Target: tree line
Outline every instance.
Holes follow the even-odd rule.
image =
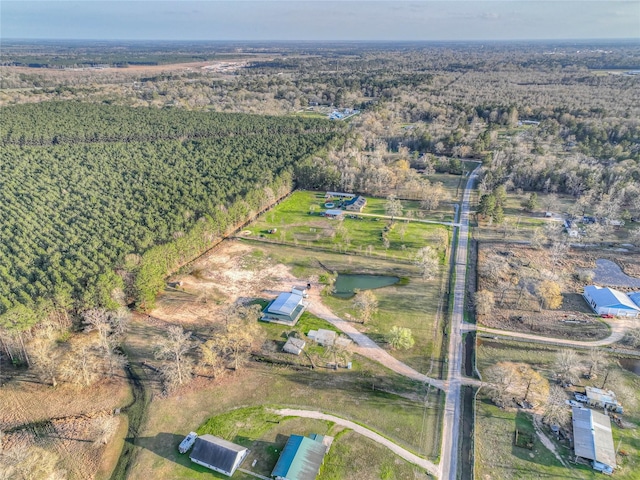
[[[24,106],[33,117],[49,118],[58,129],[56,134],[67,138],[88,137],[108,122],[112,141],[105,143],[61,143],[53,145],[45,130],[37,137],[42,146],[24,146],[5,144],[0,153],[0,229],[3,239],[0,249],[0,329],[25,332],[47,316],[40,305],[49,302],[62,309],[113,308],[134,298],[140,308],[149,308],[167,273],[202,252],[216,239],[291,190],[293,182],[291,171],[294,164],[338,137],[339,126],[318,120],[308,123],[295,119],[271,119],[262,117],[223,115],[203,126],[199,115],[182,130],[206,129],[220,138],[127,142],[128,136],[138,131],[140,138],[153,128],[142,120],[155,118],[164,125],[189,117],[189,112],[145,112],[141,109],[112,108],[100,105],[46,104]],[[36,135],[35,128],[26,126],[17,109],[2,109],[5,132],[31,131],[30,135]]]

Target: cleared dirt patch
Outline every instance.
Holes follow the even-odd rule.
[[[528,333],[533,332],[553,337],[580,340],[593,340],[605,338],[610,332],[608,327],[589,307],[582,297],[582,291],[585,284],[578,279],[578,271],[590,270],[595,267],[595,256],[602,252],[588,252],[572,249],[554,258],[549,252],[533,248],[527,245],[518,245],[499,243],[480,243],[478,257],[478,289],[494,292],[495,305],[491,314],[478,316],[478,322],[488,327]],[[538,286],[545,281],[551,281],[559,284],[562,292],[562,306],[556,310],[542,308],[538,294]]]

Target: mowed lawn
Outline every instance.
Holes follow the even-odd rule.
[[[406,380],[375,365],[362,358],[354,370],[331,371],[326,369],[293,371],[289,369],[255,364],[236,373],[231,373],[218,383],[185,390],[167,398],[154,397],[149,409],[148,421],[137,443],[140,447],[135,463],[128,478],[145,480],[149,478],[193,479],[219,478],[214,473],[191,463],[186,455],[178,454],[177,445],[185,435],[203,425],[210,418],[242,407],[259,406],[294,407],[321,411],[352,420],[380,433],[406,448],[417,453],[426,453],[432,459],[439,453],[439,428],[441,403],[425,408],[423,402],[387,392],[397,388],[402,395],[423,397],[423,385],[407,385]],[[245,428],[245,422],[241,417],[229,428],[213,429],[220,435],[239,443],[282,442],[283,437],[271,436],[264,428]],[[395,455],[385,453],[371,460],[371,472],[396,463]],[[277,432],[281,435],[304,432],[308,429],[284,422]],[[275,460],[275,452],[264,443],[261,468],[268,469],[266,462]],[[338,442],[336,451],[343,459],[353,447],[348,445],[340,447]],[[329,474],[352,470],[347,464],[330,469]],[[234,478],[249,478],[238,472]],[[365,478],[378,478],[373,472]],[[354,453],[362,452],[359,446]],[[322,430],[317,425],[312,430]]]
[[[515,446],[513,441],[516,427],[519,431],[533,432],[531,414],[513,409],[504,410],[495,406],[486,396],[483,389],[476,404],[477,412],[475,427],[476,478],[498,480],[525,479],[596,479],[604,477],[589,467],[568,463],[573,457],[573,450],[565,444],[554,442],[557,450],[570,468],[563,466],[535,436],[533,451]],[[620,468],[613,473],[616,479],[637,480],[640,469],[640,377],[622,369],[613,358],[609,358],[613,375],[618,378],[618,388],[623,388],[631,395],[625,399],[624,429],[612,424],[614,446],[629,455],[616,457]],[[477,361],[481,375],[489,367],[501,361],[510,361],[527,363],[549,380],[553,374],[553,363],[559,349],[549,346],[542,346],[511,342],[484,341],[478,348]],[[593,382],[581,379],[581,384],[601,386],[602,377]],[[578,350],[579,355],[586,362],[587,352]],[[613,384],[606,388],[617,389]]]
[[[342,273],[354,273],[380,275],[394,275],[405,279],[399,284],[373,290],[379,304],[378,312],[368,324],[362,325],[357,321],[352,299],[346,299],[325,295],[322,301],[337,315],[344,319],[352,319],[355,327],[364,332],[386,349],[385,336],[394,325],[411,329],[415,342],[414,347],[408,350],[399,350],[391,351],[392,355],[421,372],[436,376],[436,368],[440,360],[443,330],[443,318],[439,313],[443,303],[447,271],[442,264],[435,279],[423,280],[418,274],[417,267],[407,261],[402,262],[389,259],[306,250],[305,248],[247,241],[265,256],[290,267],[293,274],[304,283],[311,277],[326,274],[327,270]]]
[[[324,202],[324,192],[296,191],[291,196],[275,207],[258,218],[247,230],[251,232],[251,237],[293,245],[318,248],[336,252],[351,253],[386,258],[411,259],[419,248],[429,245],[440,248],[443,252],[451,235],[449,227],[412,221],[397,221],[388,226],[390,220],[371,217],[364,217],[349,218],[350,213],[346,211],[344,221],[322,217],[321,212],[325,211]],[[383,232],[386,228],[389,244],[387,249],[383,241]],[[374,206],[385,200],[371,199],[376,212],[381,208]]]

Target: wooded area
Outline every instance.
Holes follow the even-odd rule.
[[[291,167],[300,159],[313,153],[335,137],[340,126],[323,120],[144,109],[74,103],[45,103],[4,108],[0,178],[0,224],[3,240],[0,250],[0,311],[9,313],[17,305],[32,307],[47,297],[63,308],[113,307],[112,291],[124,288],[124,298],[136,298],[141,307],[151,303],[167,272],[203,251],[214,239],[268,205],[291,189]],[[37,320],[38,314],[16,322],[6,314],[1,317],[4,328],[27,328]],[[135,276],[136,284],[121,279]],[[126,273],[114,275],[114,266]]]

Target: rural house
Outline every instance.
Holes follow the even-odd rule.
[[[250,451],[246,448],[212,435],[206,434],[197,438],[190,457],[191,461],[198,464],[227,476],[231,477]]]
[[[575,455],[592,461],[592,465],[595,470],[605,473],[611,474],[616,466],[616,457],[613,440],[610,420],[608,416],[590,409],[578,407],[572,408],[573,418],[573,424],[574,446]]]
[[[367,202],[365,198],[361,196],[358,196],[354,198],[345,203],[344,206],[346,210],[351,211],[361,212],[366,205]]]
[[[595,312],[599,314],[609,314],[617,316],[632,317],[637,317],[640,313],[640,308],[629,296],[622,292],[609,288],[605,288],[593,285],[584,287],[584,291],[583,295],[585,299]]]
[[[261,320],[266,322],[283,324],[292,326],[296,324],[298,320],[308,305],[303,302],[303,296],[297,293],[289,292],[291,293],[282,293],[265,308],[262,315]]]
[[[312,434],[308,437],[297,435],[291,435],[288,440],[270,476],[276,480],[315,480],[319,472],[325,456],[334,437],[323,436],[316,434]]]
[[[594,387],[587,386],[585,395],[588,399],[587,403],[591,406],[605,409],[613,411],[617,413],[623,413],[623,406],[618,401],[614,392],[610,390],[605,390]]]

